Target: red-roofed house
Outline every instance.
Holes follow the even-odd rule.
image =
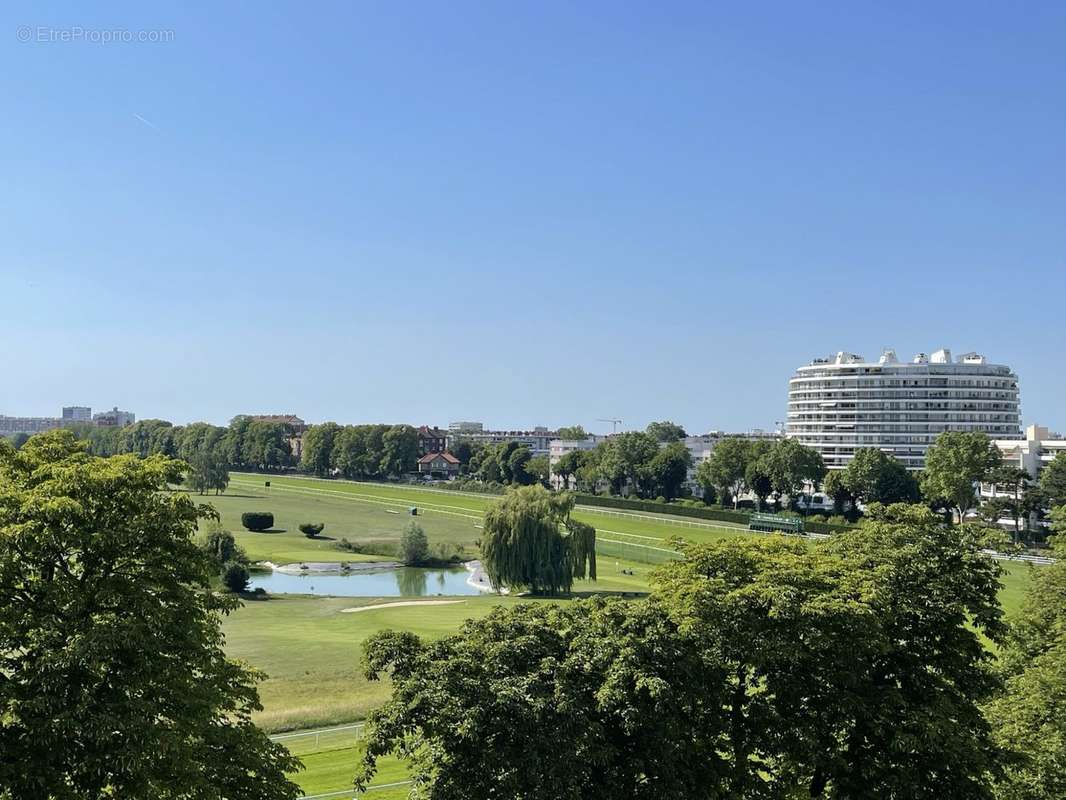
[[[436,477],[452,477],[458,475],[460,464],[459,460],[452,454],[445,452],[426,453],[417,463],[419,473]]]

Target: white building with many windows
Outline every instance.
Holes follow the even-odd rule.
[[[1061,453],[1066,453],[1066,438],[1060,434],[1050,432],[1048,428],[1037,425],[1029,425],[1023,439],[996,440],[995,444],[1000,451],[1005,465],[1021,468],[1027,472],[1032,479],[1037,479],[1041,471],[1045,467]]]
[[[819,451],[829,469],[844,468],[859,447],[876,447],[894,456],[911,469],[923,468],[926,451],[940,433],[947,431],[983,431],[996,441],[1020,439],[1019,379],[1008,366],[988,363],[983,355],[969,352],[953,360],[949,349],[938,350],[930,356],[920,352],[911,362],[899,362],[894,351],[887,348],[876,362],[868,362],[858,355],[840,351],[835,357],[818,359],[798,369],[789,382],[787,435]]]

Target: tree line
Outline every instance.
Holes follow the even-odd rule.
[[[335,473],[352,480],[404,475],[414,471],[419,454],[417,429],[410,425],[365,424],[340,426],[333,421],[309,427],[303,436],[303,451],[299,466],[301,470],[320,477],[325,477]]]

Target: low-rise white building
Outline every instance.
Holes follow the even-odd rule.
[[[1031,425],[1026,428],[1024,440],[993,440],[1000,452],[1005,465],[1021,468],[1028,472],[1031,478],[1036,479],[1042,469],[1054,459],[1059,453],[1066,452],[1066,438],[1060,434],[1050,432],[1048,428],[1037,425]]]
[[[558,489],[562,488],[562,481],[554,472],[554,468],[563,456],[575,451],[591,451],[601,442],[609,437],[600,435],[590,435],[584,439],[577,440],[551,439],[549,445],[550,482],[553,488]]]
[[[449,430],[447,436],[447,448],[452,451],[458,442],[465,441],[470,443],[497,444],[509,441],[515,441],[529,449],[534,457],[550,454],[550,443],[556,436],[556,432],[544,427],[538,426],[531,430],[478,430],[470,428],[457,431],[453,426],[460,425],[480,425],[480,423],[453,423],[449,423]]]

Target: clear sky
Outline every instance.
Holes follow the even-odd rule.
[[[670,417],[692,430],[771,428],[785,413],[787,381],[795,366],[842,348],[871,357],[893,345],[903,358],[940,347],[979,351],[1020,373],[1024,420],[1066,429],[1066,3],[967,2],[670,3],[572,2],[249,3],[153,8],[148,4],[6,4],[0,18],[0,414],[55,415],[63,404],[118,405],[145,417],[222,422],[239,412],[294,412],[311,421],[440,423],[469,418],[504,427],[577,423],[602,431],[598,418],[620,417],[628,428]],[[97,41],[115,29],[170,41]]]

